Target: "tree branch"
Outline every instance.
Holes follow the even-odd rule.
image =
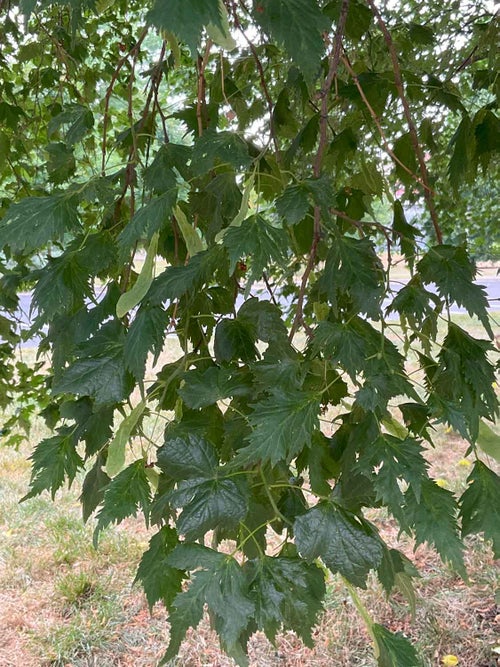
[[[199,55],[197,65],[198,80],[197,91],[197,101],[196,112],[198,127],[198,136],[203,135],[204,125],[204,121],[203,116],[206,110],[206,85],[205,72],[210,54],[210,50],[213,43],[210,38],[207,40],[203,57]]]
[[[342,61],[347,70],[354,82],[362,100],[370,114],[380,135],[384,149],[391,159],[395,162],[425,189],[429,187],[429,186],[425,184],[422,178],[416,174],[403,163],[397,156],[390,147],[389,143],[376,112],[371,105],[360,83],[359,79],[350,62],[347,55],[343,54]]]
[[[278,163],[281,161],[281,153],[277,136],[275,129],[274,114],[274,106],[267,84],[265,77],[264,69],[254,44],[251,41],[246,34],[240,23],[236,10],[235,3],[231,5],[231,12],[234,22],[236,28],[246,42],[250,50],[255,61],[263,93],[267,104],[269,117],[269,132],[274,145],[276,156]]]
[[[102,138],[101,176],[105,175],[106,158],[107,152],[106,146],[107,142],[107,130],[109,118],[109,111],[110,99],[117,79],[122,68],[130,56],[137,53],[148,32],[149,28],[145,27],[141,33],[137,41],[121,59],[118,62],[113,73],[108,87],[105,94],[104,101],[103,127]]]
[[[419,142],[417,130],[413,119],[408,101],[405,94],[402,76],[398,58],[392,37],[380,13],[378,8],[375,4],[374,0],[366,0],[369,5],[383,35],[388,48],[391,59],[395,80],[396,88],[403,107],[404,114],[408,125],[411,142],[420,167],[421,176],[424,187],[424,196],[432,221],[438,243],[441,244],[443,240],[434,203],[432,191],[429,185],[429,178],[424,154]]]
[[[340,15],[335,34],[333,46],[329,58],[329,69],[320,92],[321,106],[320,104],[319,138],[318,148],[313,165],[313,174],[315,178],[319,178],[324,154],[328,141],[328,110],[329,94],[333,83],[336,78],[341,55],[342,42],[349,5],[349,0],[343,0]],[[303,309],[305,293],[310,275],[316,261],[317,249],[321,236],[321,210],[317,203],[314,207],[314,216],[313,237],[307,264],[301,280],[294,320],[289,335],[289,340],[292,340],[301,323],[304,327],[303,316]]]

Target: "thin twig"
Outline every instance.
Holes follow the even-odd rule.
[[[267,274],[264,270],[263,275],[263,279],[269,294],[274,305],[279,307],[279,305],[276,299],[268,278]]]
[[[320,92],[321,103],[320,107],[319,136],[318,147],[313,166],[313,174],[315,178],[320,178],[323,158],[328,142],[328,114],[329,94],[336,76],[341,55],[342,42],[349,5],[349,0],[343,0],[332,49],[329,58],[329,69]],[[314,207],[313,228],[313,237],[307,264],[302,277],[298,295],[295,316],[289,334],[289,340],[292,340],[301,323],[310,335],[310,328],[306,326],[303,320],[303,309],[305,294],[309,278],[316,261],[317,249],[321,236],[321,209],[317,203]]]
[[[151,78],[151,82],[154,98],[153,110],[156,108],[160,116],[164,137],[165,143],[169,143],[170,140],[167,128],[167,118],[161,107],[158,97],[159,97],[159,88],[163,73],[162,68],[163,60],[165,55],[167,43],[164,39],[161,51],[158,61]]]
[[[241,25],[234,4],[231,7],[231,11],[236,29],[238,30],[246,42],[250,50],[255,61],[263,93],[267,103],[269,118],[269,132],[274,145],[277,163],[280,163],[281,159],[281,153],[275,127],[274,114],[274,106],[267,84],[265,77],[264,69],[254,44],[250,40]],[[241,4],[246,11],[246,9],[242,2]]]
[[[345,220],[357,228],[358,230],[362,231],[364,226],[368,226],[375,227],[381,231],[386,237],[392,232],[391,228],[386,226],[379,222],[372,220],[360,221],[362,220],[357,220],[349,216],[344,212],[334,208],[330,208],[330,213],[339,217]]]
[[[102,176],[105,176],[106,156],[107,132],[109,117],[109,111],[110,99],[116,82],[120,72],[125,63],[127,62],[129,57],[138,51],[149,30],[148,27],[144,28],[137,41],[121,59],[118,62],[113,73],[108,87],[105,94],[104,101],[103,127],[102,138],[102,149],[101,172]]]
[[[390,147],[388,140],[382,127],[379,119],[375,111],[368,100],[357,75],[352,66],[346,54],[343,55],[342,61],[347,70],[354,82],[362,100],[370,114],[376,126],[381,138],[384,149],[391,159],[395,162],[425,189],[429,187],[429,186],[425,184],[422,178],[416,174],[403,163],[397,156]]]
[[[204,121],[203,116],[206,109],[206,99],[205,95],[206,91],[206,85],[205,72],[213,42],[208,38],[205,48],[204,55],[198,57],[198,62],[197,66],[198,72],[197,101],[196,113],[198,125],[198,135],[202,137],[204,126]]]
[[[440,245],[443,240],[434,203],[433,195],[429,183],[428,173],[424,154],[418,138],[417,129],[412,116],[409,103],[405,94],[402,76],[396,49],[389,30],[373,0],[366,0],[371,9],[376,19],[388,48],[392,63],[395,80],[395,85],[402,104],[405,117],[408,125],[411,142],[420,167],[421,176],[424,187],[424,195],[436,236],[437,241]]]

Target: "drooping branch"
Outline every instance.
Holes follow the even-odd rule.
[[[418,174],[416,174],[405,164],[401,161],[391,148],[379,118],[369,101],[356,73],[353,68],[346,54],[342,55],[342,61],[346,69],[353,80],[363,102],[369,112],[382,140],[382,146],[391,159],[396,163],[418,183],[425,189],[429,187]]]
[[[320,107],[319,136],[318,147],[313,165],[313,174],[315,178],[320,178],[323,158],[328,142],[328,109],[330,92],[337,73],[341,55],[342,43],[349,6],[349,0],[343,0],[339,20],[337,26],[332,49],[329,56],[329,67],[320,92],[321,103]],[[292,340],[298,328],[303,321],[303,309],[305,293],[310,275],[316,261],[317,249],[321,236],[321,210],[318,204],[314,205],[313,236],[308,261],[301,280],[294,319],[288,339]]]
[[[345,29],[346,20],[349,7],[349,0],[343,0],[339,20],[335,34],[333,48],[329,62],[329,70],[320,93],[321,104],[320,109],[319,134],[319,143],[313,167],[314,175],[317,179],[320,175],[323,156],[328,142],[328,112],[329,94],[335,78],[336,78],[342,50],[342,39]]]
[[[417,129],[411,112],[409,103],[405,93],[401,70],[395,46],[388,28],[373,0],[366,0],[369,5],[383,35],[390,54],[395,80],[395,84],[403,109],[404,115],[408,125],[411,142],[420,167],[421,176],[424,187],[424,197],[430,214],[437,240],[440,245],[443,241],[433,197],[432,192],[429,186],[429,178],[424,153],[420,144],[418,137]]]

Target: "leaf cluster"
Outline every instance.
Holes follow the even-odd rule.
[[[213,0],[154,0],[95,4],[70,1],[0,4],[0,37],[6,46],[0,57],[0,364],[0,408],[21,392],[19,424],[39,408],[54,434],[34,446],[29,499],[47,490],[51,495],[83,473],[81,501],[85,521],[95,515],[95,544],[105,528],[141,514],[154,532],[136,573],[151,607],[160,602],[168,608],[171,631],[165,662],[175,657],[188,628],[197,626],[206,608],[224,649],[241,665],[247,664],[247,643],[260,630],[273,642],[282,629],[294,630],[308,646],[324,602],[327,577],[340,576],[352,592],[378,581],[387,594],[398,588],[414,609],[413,566],[401,553],[387,546],[366,511],[385,510],[416,543],[428,542],[464,578],[463,538],[479,532],[499,552],[499,477],[481,457],[498,416],[492,323],[485,289],[477,282],[476,267],[465,241],[442,243],[440,192],[461,191],[480,169],[487,182],[498,158],[497,82],[491,73],[495,16],[413,2],[379,11],[372,1],[318,2],[311,0],[255,0],[250,4]],[[438,422],[451,427],[465,437],[476,460],[461,498],[440,487],[430,475],[425,453]],[[418,654],[406,638],[366,618],[381,667],[420,665]],[[17,345],[36,336],[47,367],[28,367],[14,357]],[[462,307],[484,332],[477,337],[453,323],[449,308]],[[395,289],[393,254],[400,253],[411,277]],[[422,224],[409,214],[426,203],[429,218]],[[18,305],[27,293],[31,311],[26,317]],[[374,213],[390,201],[389,221]],[[454,129],[452,138],[439,134],[444,122]],[[12,437],[12,419],[1,436]]]

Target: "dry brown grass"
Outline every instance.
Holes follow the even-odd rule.
[[[97,553],[91,546],[91,527],[83,527],[79,517],[78,488],[63,493],[55,505],[47,498],[35,498],[19,506],[17,501],[28,483],[29,468],[25,459],[27,451],[0,450],[0,667],[109,667],[153,667],[162,655],[169,637],[166,612],[158,605],[150,616],[142,591],[130,585],[141,552],[149,537],[141,521],[129,520],[105,533]],[[471,580],[466,584],[444,565],[432,550],[422,545],[414,554],[411,539],[399,538],[394,520],[379,513],[377,521],[386,540],[413,558],[423,577],[415,583],[418,599],[416,618],[412,621],[407,604],[398,593],[388,602],[374,579],[361,598],[374,617],[394,631],[402,631],[414,640],[425,657],[425,666],[438,666],[443,655],[451,653],[459,657],[461,667],[497,667],[497,659],[492,650],[499,642],[500,618],[498,604],[498,563],[494,563],[490,549],[477,538],[468,541],[467,562]],[[325,614],[315,632],[315,649],[306,649],[292,632],[281,635],[274,648],[261,633],[252,637],[249,647],[252,667],[375,667],[367,632],[340,580],[335,578],[329,583]],[[221,653],[206,618],[198,629],[190,631],[174,664],[180,667],[229,667],[234,663]],[[454,489],[462,488],[468,471],[462,460],[466,446],[454,433],[441,436],[438,447],[429,453],[433,473]]]

